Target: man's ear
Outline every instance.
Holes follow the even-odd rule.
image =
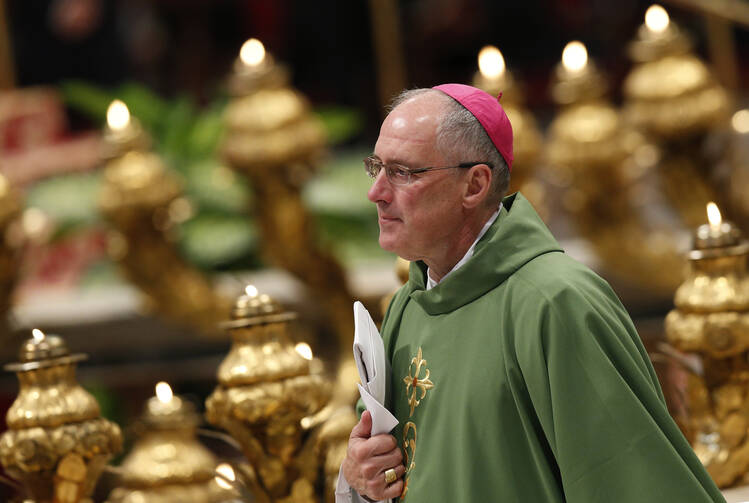
[[[463,198],[463,206],[467,209],[473,209],[483,204],[488,196],[491,184],[492,176],[492,171],[487,164],[478,164],[469,169],[467,183],[465,187]]]

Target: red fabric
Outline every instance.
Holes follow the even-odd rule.
[[[457,101],[473,114],[483,127],[511,170],[513,159],[513,131],[509,120],[499,101],[501,93],[496,99],[484,91],[464,84],[443,84],[432,88],[442,91]]]

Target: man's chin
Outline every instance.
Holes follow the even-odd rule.
[[[379,244],[382,249],[386,251],[394,253],[400,256],[398,252],[399,248],[397,241],[394,237],[386,233],[380,232],[379,240]]]

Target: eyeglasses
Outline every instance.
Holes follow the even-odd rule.
[[[440,167],[431,167],[411,169],[399,164],[394,163],[386,164],[374,157],[371,156],[364,159],[365,170],[370,178],[375,179],[383,168],[389,181],[395,185],[407,185],[411,183],[413,175],[429,171],[433,171],[458,168],[467,169],[480,164],[486,164],[491,169],[493,169],[493,165],[487,162],[476,162],[462,163],[456,166]]]

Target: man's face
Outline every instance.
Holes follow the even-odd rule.
[[[463,189],[462,178],[453,170],[426,172],[413,176],[410,185],[394,185],[387,179],[384,168],[377,177],[368,193],[368,198],[377,205],[378,219],[380,231],[379,244],[384,249],[393,252],[407,260],[423,260],[429,264],[431,258],[442,254],[462,222],[461,194]],[[445,103],[432,93],[425,93],[403,103],[393,110],[383,122],[373,154],[384,163],[397,163],[412,169],[427,167],[445,167],[451,164],[435,147],[436,133]]]

